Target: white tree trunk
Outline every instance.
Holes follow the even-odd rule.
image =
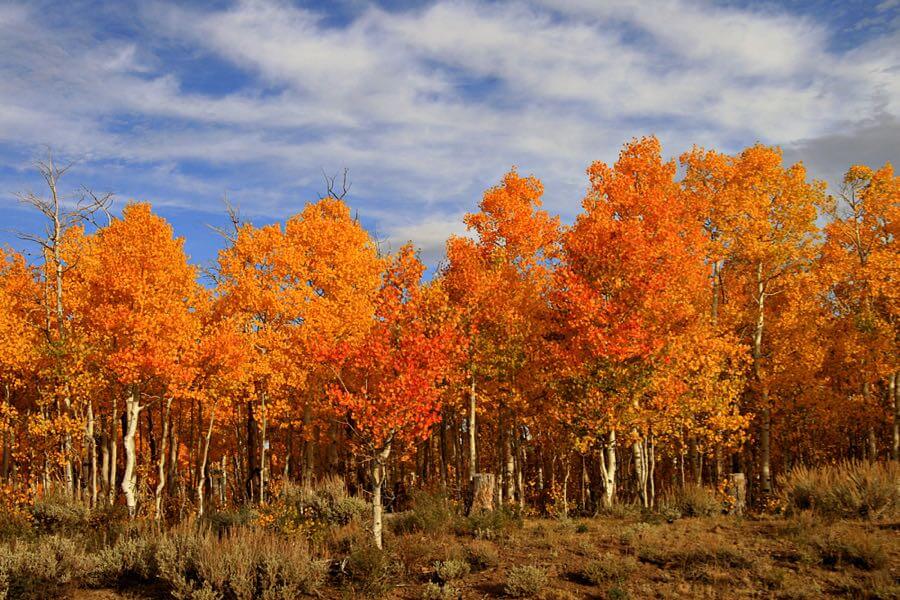
[[[647,491],[648,470],[647,457],[644,446],[643,438],[638,438],[633,444],[633,449],[638,492],[641,503],[644,508],[649,507],[649,503]]]
[[[898,393],[898,373],[894,373],[890,378],[889,389],[889,400],[893,405],[892,455],[892,459],[896,461],[900,460],[900,393]]]
[[[205,436],[205,440],[197,475],[197,486],[198,516],[204,515],[204,491],[206,472],[206,468],[214,423],[218,401],[216,400],[213,405],[211,412],[209,424],[207,432]]]
[[[126,500],[126,504],[129,514],[132,518],[136,515],[137,495],[136,454],[135,439],[140,411],[142,410],[136,390],[132,387],[126,402],[126,411],[127,427],[124,435],[125,461],[125,469],[123,475],[122,490]]]
[[[115,504],[117,489],[117,462],[118,440],[118,423],[117,400],[114,395],[112,414],[110,424],[109,451],[110,460],[109,473],[109,478],[107,482],[109,493],[109,502],[111,506]]]
[[[758,263],[757,272],[757,321],[753,343],[753,357],[754,373],[759,390],[760,418],[760,437],[761,491],[765,494],[771,493],[772,487],[770,449],[771,412],[769,405],[768,390],[762,371],[762,345],[765,317],[765,302],[766,292],[765,283],[762,276],[762,263]]]
[[[385,465],[391,451],[391,440],[389,439],[381,450],[377,452],[372,463],[373,491],[373,529],[372,529],[374,541],[377,548],[383,549],[383,517],[382,488],[385,477]]]
[[[166,454],[169,435],[169,430],[170,410],[172,402],[172,397],[167,398],[163,420],[163,428],[159,453],[158,464],[158,480],[155,492],[155,517],[158,522],[162,517],[162,498],[166,483]]]
[[[468,426],[469,448],[469,459],[470,471],[469,476],[470,482],[474,477],[475,473],[478,471],[476,445],[476,395],[475,378],[473,373],[472,377],[469,398],[469,417]]]
[[[91,496],[90,507],[96,507],[98,491],[98,469],[97,450],[95,434],[95,420],[92,406],[92,402],[89,401],[87,407],[87,418],[85,434],[89,445],[88,448],[90,461],[91,481]]]
[[[616,433],[614,430],[609,432],[606,444],[600,454],[601,473],[603,477],[604,493],[603,503],[606,508],[610,507],[615,503],[616,489]]]

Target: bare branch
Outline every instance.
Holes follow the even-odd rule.
[[[227,214],[231,223],[232,229],[231,233],[222,227],[208,225],[208,227],[233,244],[236,242],[242,223],[238,207],[229,201],[226,193],[223,198]]]
[[[318,196],[320,199],[331,198],[342,200],[347,196],[352,186],[349,176],[349,168],[344,168],[342,176],[341,187],[340,193],[337,191],[336,186],[337,175],[329,176],[322,168],[322,172],[326,187],[326,194]]]

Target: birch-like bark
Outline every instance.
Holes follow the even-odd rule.
[[[469,396],[469,413],[468,428],[469,450],[469,480],[471,481],[478,470],[476,446],[476,386],[474,372],[471,378],[471,384]]]
[[[757,268],[757,322],[754,334],[753,345],[753,359],[754,373],[759,392],[760,416],[760,435],[761,491],[765,494],[771,493],[772,489],[771,476],[770,446],[771,412],[769,405],[768,390],[762,372],[762,346],[765,318],[765,283],[762,276],[763,264],[759,262]]]
[[[382,490],[385,478],[385,468],[386,462],[390,454],[392,441],[390,437],[381,450],[375,453],[372,463],[373,499],[373,526],[372,531],[375,544],[378,549],[383,549],[383,513]]]
[[[198,517],[204,515],[204,490],[206,475],[206,469],[212,433],[215,420],[218,399],[213,404],[210,416],[209,425],[206,433],[197,475],[196,490],[198,505]]]
[[[613,430],[608,433],[607,441],[600,453],[600,462],[601,474],[603,478],[603,490],[604,492],[603,503],[606,508],[610,507],[615,503],[616,491],[616,432]]]
[[[158,474],[158,480],[155,492],[155,519],[160,522],[162,518],[162,504],[163,492],[166,486],[166,470],[167,446],[169,439],[170,415],[170,410],[173,398],[169,397],[166,401],[165,409],[163,419],[163,428],[158,456],[158,462],[157,466]]]
[[[135,438],[137,432],[139,415],[142,409],[136,389],[132,386],[126,401],[126,428],[123,439],[125,452],[125,469],[123,473],[122,490],[126,500],[126,505],[129,514],[132,518],[136,515],[137,493],[136,455]]]

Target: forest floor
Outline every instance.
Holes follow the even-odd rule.
[[[581,598],[815,598],[827,597],[900,598],[900,523],[828,522],[808,517],[790,519],[774,517],[756,518],[712,517],[651,520],[624,516],[561,520],[529,518],[520,526],[480,539],[447,531],[388,534],[385,545],[391,563],[382,581],[367,581],[365,588],[331,580],[319,589],[319,598],[341,598],[369,596],[403,599],[449,600],[455,598],[535,597],[550,600]],[[113,600],[161,597],[158,590],[135,588],[130,591],[95,590],[74,592],[75,600]]]

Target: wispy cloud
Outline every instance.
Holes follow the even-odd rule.
[[[792,156],[828,146],[828,159],[812,159],[814,174],[828,179],[859,156],[878,161],[897,158],[897,147],[871,126],[874,121],[895,124],[900,116],[900,40],[894,3],[871,8],[881,23],[843,50],[834,50],[835,25],[831,22],[779,9],[713,5],[699,0],[658,0],[643,3],[540,0],[508,3],[444,0],[404,11],[371,5],[337,19],[326,7],[304,7],[277,0],[241,0],[212,9],[164,3],[135,6],[125,34],[84,7],[67,9],[71,18],[41,19],[42,7],[14,3],[0,6],[0,155],[14,170],[0,182],[10,187],[39,143],[85,158],[85,169],[119,192],[201,211],[213,210],[226,189],[250,215],[285,216],[321,190],[320,169],[352,168],[354,202],[363,217],[392,243],[413,239],[431,261],[440,255],[445,234],[462,230],[458,219],[511,164],[545,179],[548,207],[569,218],[577,209],[584,186],[583,169],[592,159],[612,160],[623,140],[655,132],[673,155],[696,143],[732,150],[757,141],[784,145]],[[846,155],[835,161],[837,139],[845,140]]]

